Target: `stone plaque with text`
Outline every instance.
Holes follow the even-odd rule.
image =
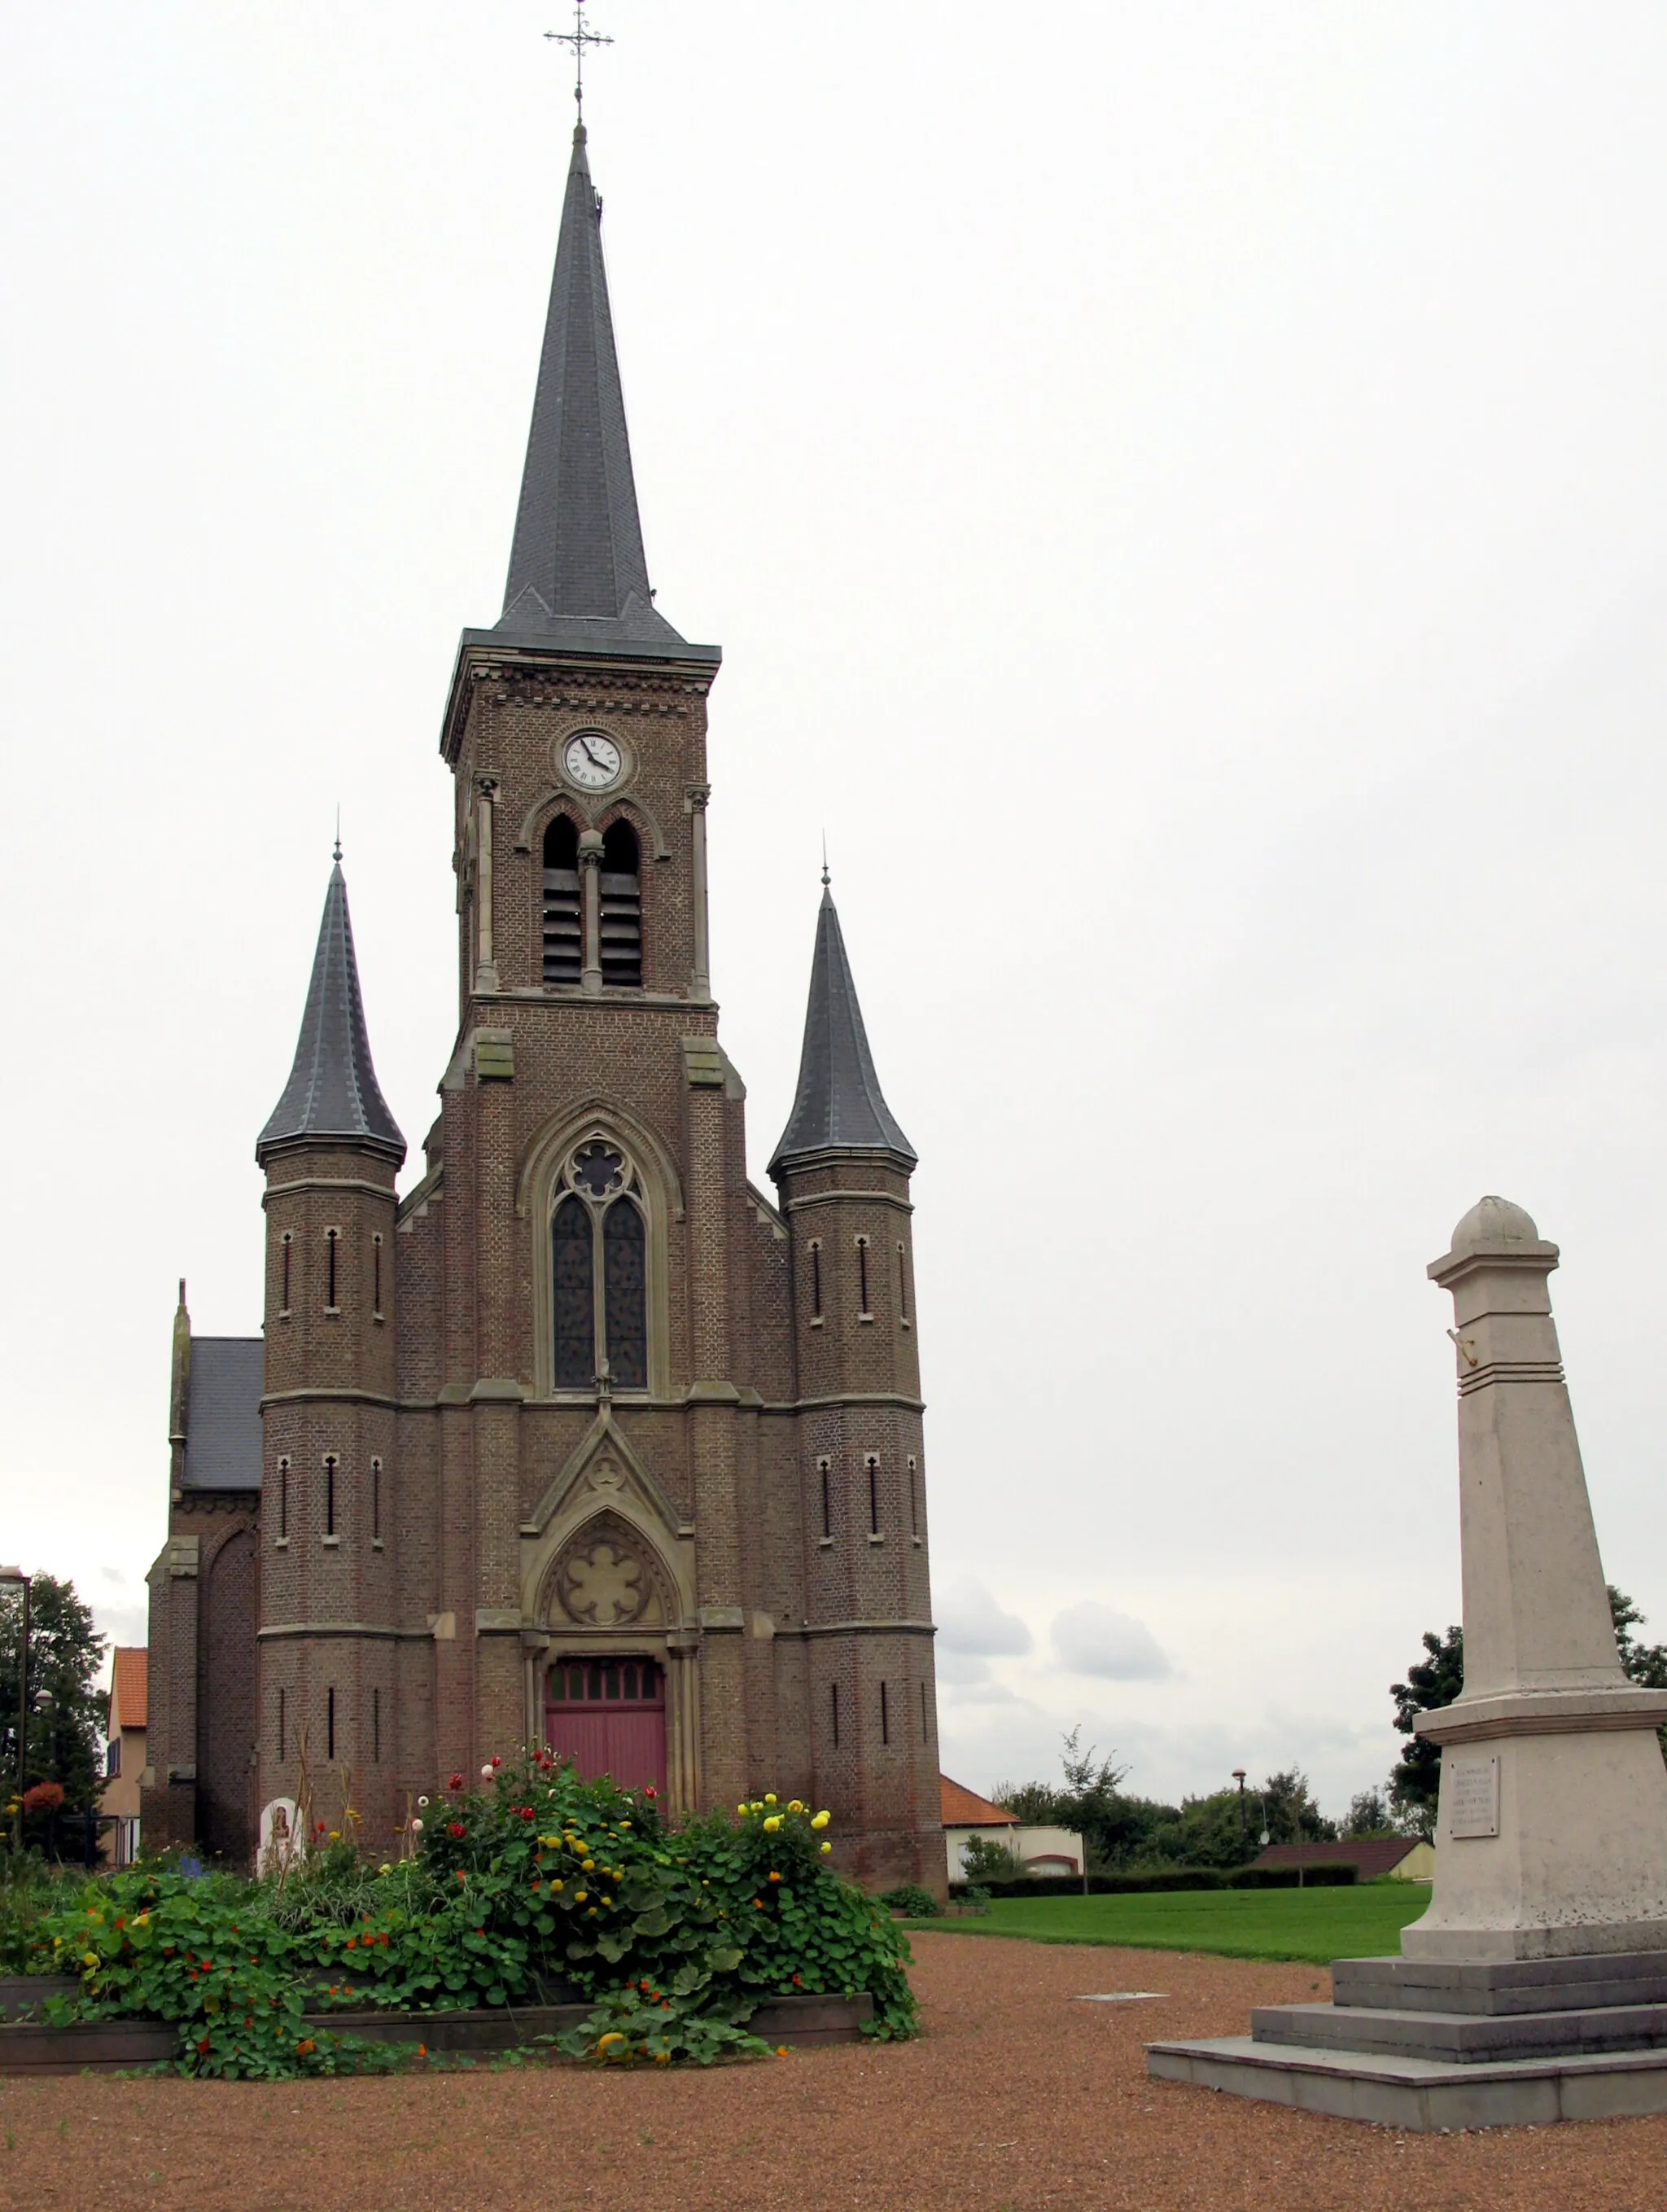
[[[1500,1831],[1500,1762],[1497,1755],[1486,1757],[1452,1758],[1449,1765],[1448,1784],[1451,1808],[1448,1832],[1455,1839],[1496,1838]]]

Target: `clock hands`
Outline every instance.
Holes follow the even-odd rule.
[[[582,749],[592,765],[607,772],[610,772],[609,763],[600,757],[592,750],[587,740],[581,736],[579,742]]]

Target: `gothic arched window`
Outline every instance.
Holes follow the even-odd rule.
[[[558,815],[549,824],[543,839],[543,979],[546,984],[579,984],[583,957],[581,908],[577,829],[568,816]]]
[[[589,1389],[606,1363],[611,1387],[619,1390],[640,1390],[648,1388],[646,1223],[641,1184],[633,1166],[621,1152],[600,1136],[583,1142],[565,1164],[551,1216],[551,1246],[554,1381],[556,1389]]]
[[[642,943],[640,845],[629,823],[617,819],[604,831],[599,883],[599,930],[601,975],[603,985],[640,987],[642,981]]]

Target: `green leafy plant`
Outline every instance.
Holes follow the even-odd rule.
[[[942,1909],[930,1892],[916,1884],[904,1884],[882,1893],[878,1901],[889,1910],[912,1918],[924,1918],[937,1917]]]

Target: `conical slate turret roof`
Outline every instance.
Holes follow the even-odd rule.
[[[679,635],[652,606],[639,517],[600,234],[601,203],[591,185],[582,122],[574,137],[503,611],[497,629],[567,646],[678,645]]]
[[[345,884],[338,854],[330,880],[294,1061],[284,1092],[257,1142],[257,1161],[263,1163],[270,1149],[296,1139],[338,1140],[367,1146],[403,1163],[406,1144],[379,1088],[373,1065],[356,965]]]
[[[798,1158],[827,1148],[882,1152],[896,1156],[912,1170],[918,1158],[884,1100],[869,1046],[837,914],[825,878],[818,922],[797,1096],[790,1118],[768,1170],[775,1180]]]

